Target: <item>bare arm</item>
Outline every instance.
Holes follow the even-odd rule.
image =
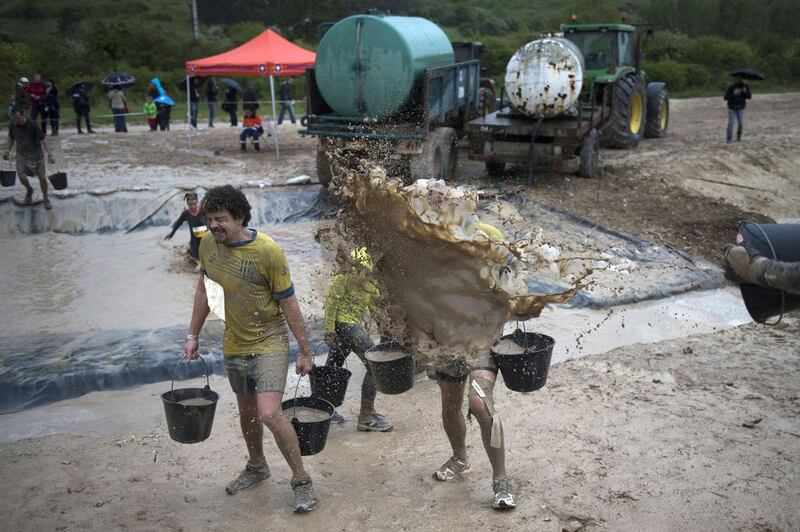
[[[41,144],[48,156],[52,157],[52,153],[46,138],[42,138]]]
[[[304,375],[310,371],[313,365],[313,361],[310,347],[308,343],[307,336],[306,322],[300,309],[296,296],[293,295],[287,298],[278,300],[279,305],[286,319],[288,326],[298,343],[300,350],[296,364],[296,369],[297,373]]]
[[[7,157],[13,147],[15,143],[15,141],[13,137],[9,134],[7,137],[7,140],[5,153],[5,157],[7,160]]]
[[[203,276],[200,276],[195,295],[192,315],[190,323],[188,336],[183,349],[183,355],[185,360],[192,360],[198,358],[198,340],[197,338],[210,311],[208,304],[207,296]]]

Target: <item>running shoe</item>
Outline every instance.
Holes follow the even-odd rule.
[[[493,506],[494,509],[502,510],[511,509],[516,507],[515,494],[515,488],[509,479],[504,478],[502,479],[495,479],[493,482],[494,497]]]
[[[334,412],[330,419],[331,423],[342,424],[345,420],[345,419],[342,415],[337,412]]]
[[[356,428],[360,431],[365,431],[388,432],[393,430],[393,424],[387,420],[380,414],[374,413],[369,421],[359,421]]]
[[[307,474],[306,476],[290,480],[290,485],[294,493],[295,499],[295,513],[306,513],[312,511],[318,502],[314,494],[313,484],[311,479]]]
[[[254,466],[248,463],[245,468],[236,479],[232,481],[226,486],[225,490],[229,495],[233,495],[250,487],[261,481],[265,480],[271,476],[270,470],[266,462],[261,465]]]
[[[449,460],[433,473],[433,477],[437,480],[442,481],[447,481],[452,479],[471,470],[471,466],[467,460],[462,460],[454,456],[449,459]]]

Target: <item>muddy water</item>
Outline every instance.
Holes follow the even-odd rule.
[[[389,362],[407,357],[409,353],[402,351],[397,350],[393,351],[370,351],[366,354],[366,358],[371,361],[378,362]]]
[[[295,418],[301,422],[318,422],[327,420],[331,415],[324,411],[308,407],[293,407],[283,411],[284,415],[289,418]]]
[[[201,397],[196,398],[186,399],[178,402],[179,405],[184,406],[209,406],[215,402]]]

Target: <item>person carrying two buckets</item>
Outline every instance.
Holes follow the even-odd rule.
[[[506,473],[503,429],[499,415],[494,407],[493,394],[494,386],[497,379],[498,367],[489,349],[482,349],[475,355],[470,368],[463,357],[429,370],[429,377],[438,381],[442,399],[442,420],[444,429],[452,448],[453,455],[433,473],[434,480],[450,481],[471,470],[466,448],[466,425],[462,410],[464,390],[467,387],[469,408],[468,414],[476,418],[480,427],[483,444],[493,471],[494,508],[499,510],[515,508],[516,504],[515,488]],[[475,221],[469,228],[473,239],[503,240],[503,234],[496,227]],[[496,336],[502,335],[502,329]]]
[[[373,260],[364,246],[352,250],[349,255],[340,252],[337,260],[347,271],[333,277],[324,305],[325,329],[325,342],[330,348],[325,366],[342,367],[347,357],[353,351],[366,365],[366,373],[362,384],[360,413],[358,419],[357,430],[364,431],[387,432],[393,430],[393,424],[375,410],[376,387],[372,373],[365,359],[365,352],[375,346],[362,324],[365,311],[372,306],[380,296],[380,290],[370,279],[370,275],[373,270]],[[342,423],[344,419],[337,411],[332,418],[331,422]]]

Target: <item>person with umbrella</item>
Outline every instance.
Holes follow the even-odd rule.
[[[727,89],[723,99],[727,101],[728,114],[727,131],[727,142],[731,143],[732,139],[734,120],[737,122],[737,141],[741,141],[743,130],[746,100],[751,99],[752,95],[750,89],[744,82],[744,76],[739,72],[734,72],[735,81]]]
[[[115,132],[128,132],[126,124],[126,120],[125,116],[127,112],[127,100],[123,90],[121,89],[119,85],[114,85],[108,93],[108,99],[114,120]]]
[[[86,82],[80,82],[70,87],[69,91],[71,95],[73,103],[73,108],[76,115],[77,123],[77,129],[79,134],[83,134],[81,127],[81,119],[85,119],[87,133],[91,134],[95,133],[90,124],[90,112],[91,106],[87,91],[89,90],[89,84]]]

